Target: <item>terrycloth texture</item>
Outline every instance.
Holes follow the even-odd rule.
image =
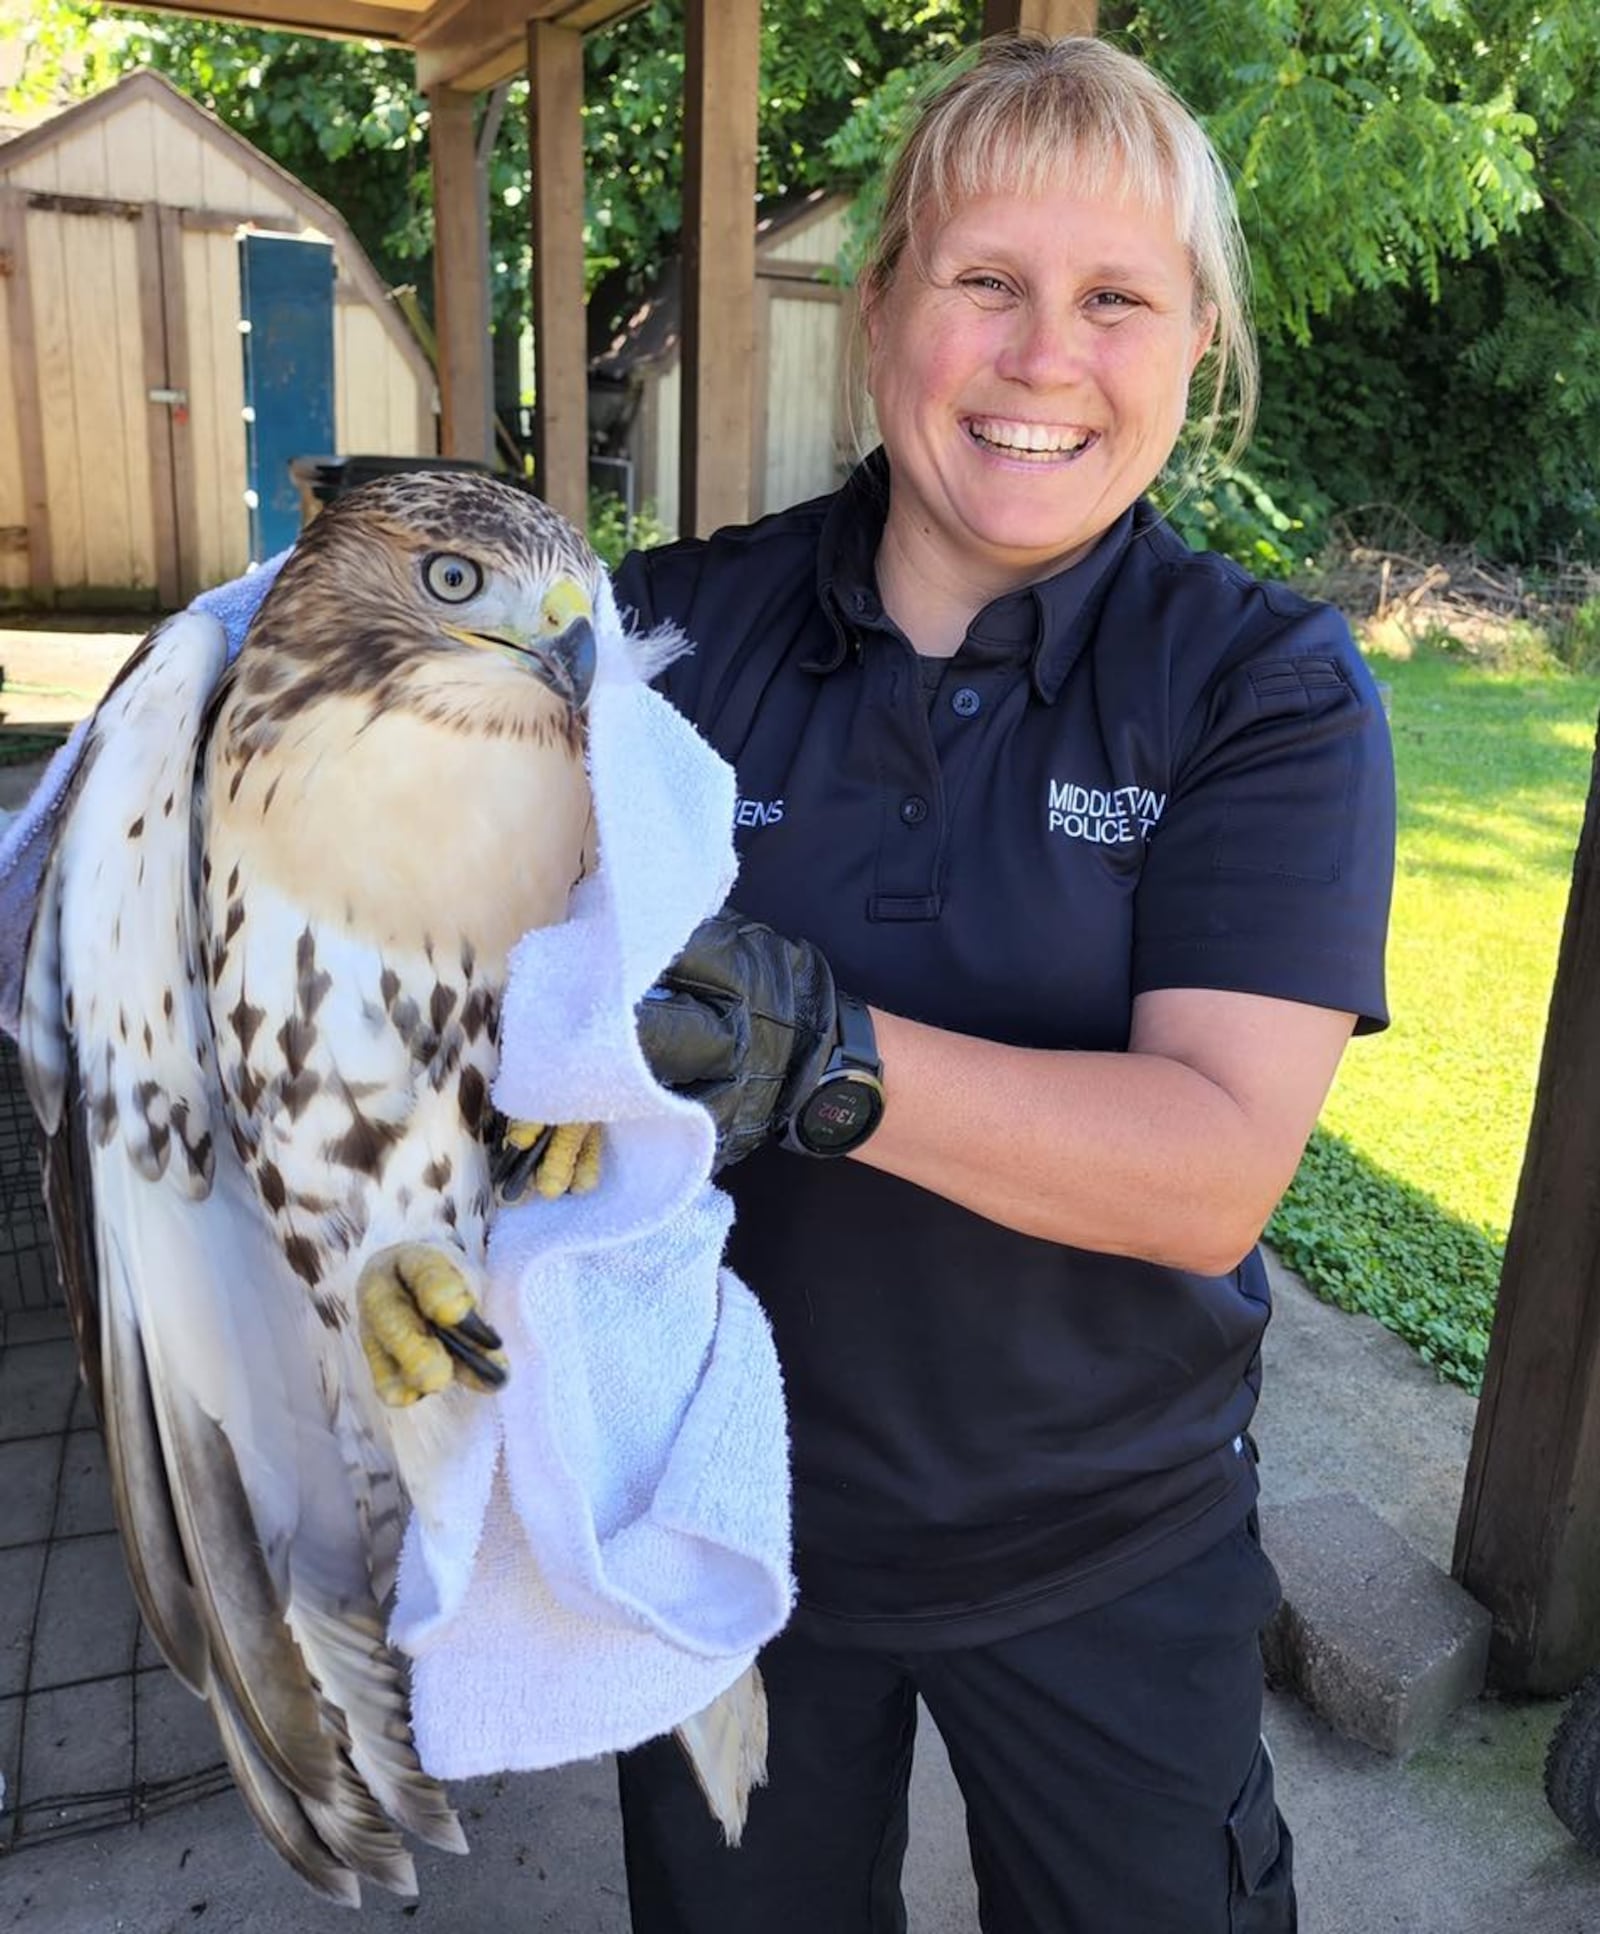
[[[575,893],[566,923],[526,935],[512,952],[494,1100],[514,1118],[606,1123],[601,1185],[591,1196],[525,1204],[498,1216],[492,1240],[489,1315],[506,1339],[513,1379],[484,1419],[503,1434],[492,1500],[485,1500],[465,1459],[459,1510],[485,1530],[469,1579],[447,1551],[427,1552],[415,1523],[402,1559],[395,1636],[416,1658],[412,1688],[419,1750],[428,1769],[444,1777],[549,1765],[640,1742],[696,1712],[736,1679],[790,1611],[787,1445],[779,1371],[765,1317],[745,1286],[719,1266],[731,1205],[708,1181],[714,1138],[707,1114],[656,1085],[638,1049],[632,1011],[702,917],[723,903],[732,879],[733,775],[675,711],[637,678],[602,620],[600,669],[589,703],[589,745],[601,865]]]
[[[787,1618],[791,1602],[786,1424],[777,1361],[764,1315],[746,1287],[720,1266],[732,1205],[708,1181],[715,1136],[706,1112],[656,1085],[638,1049],[632,1011],[702,917],[722,905],[732,881],[733,774],[691,727],[640,679],[610,610],[596,615],[601,658],[589,705],[589,754],[601,863],[575,893],[566,923],[526,935],[513,952],[504,1005],[497,1105],[522,1120],[604,1122],[602,1181],[593,1195],[502,1211],[491,1239],[489,1315],[504,1337],[514,1374],[459,1463],[449,1536],[429,1550],[414,1522],[402,1558],[394,1637],[412,1652],[415,1729],[423,1763],[441,1778],[547,1766],[639,1743],[698,1711],[735,1680]],[[0,845],[0,1024],[15,1032],[25,937],[50,832],[82,747],[78,729]],[[283,558],[196,600],[239,645]]]
[[[9,821],[0,840],[0,1029],[15,1039],[20,1021],[21,985],[34,904],[55,821],[77,766],[89,725],[83,720],[54,755],[24,808]],[[216,617],[227,633],[230,658],[237,653],[256,611],[289,552],[285,551],[245,575],[197,598],[191,608]]]

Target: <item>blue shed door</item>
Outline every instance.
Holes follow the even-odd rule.
[[[333,346],[334,259],[331,243],[249,232],[239,239],[251,558],[260,562],[294,542],[301,526],[300,496],[288,469],[293,458],[334,455]]]

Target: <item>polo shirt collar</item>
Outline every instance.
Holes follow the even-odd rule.
[[[962,649],[992,661],[1028,657],[1035,691],[1046,703],[1054,701],[1093,627],[1094,617],[1141,515],[1149,522],[1151,508],[1142,500],[1121,515],[1084,559],[1051,577],[994,600],[974,617]],[[805,668],[821,675],[839,668],[863,631],[887,624],[878,593],[875,564],[889,503],[889,466],[881,445],[859,464],[835,496],[825,518],[818,546],[816,594],[831,623],[832,639],[806,661]]]

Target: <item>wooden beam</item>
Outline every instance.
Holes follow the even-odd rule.
[[[756,134],[760,39],[760,0],[687,0],[683,256],[684,337],[679,526],[684,535],[707,534],[721,524],[746,521],[751,513],[754,410]]]
[[[982,26],[983,36],[1020,32],[1037,33],[1051,38],[1069,36],[1092,36],[1098,31],[1098,0],[984,0]]]
[[[150,485],[159,605],[163,610],[176,610],[184,603],[177,517],[170,406],[154,398],[156,392],[169,388],[160,239],[156,207],[153,203],[142,210],[138,243],[138,285],[144,380],[147,391],[147,422]]]
[[[451,85],[464,90],[484,89],[521,72],[527,59],[527,31],[536,20],[578,32],[604,26],[637,9],[645,0],[437,0],[416,28],[419,86]]]
[[[405,44],[416,29],[421,10],[419,4],[364,4],[362,0],[219,0],[167,0],[153,9],[160,12],[199,16],[212,21],[233,21],[292,32],[326,37],[372,39]]]
[[[443,0],[422,19],[416,33],[418,85],[426,90],[445,85],[466,89],[490,85],[482,76],[493,68],[495,81],[520,70],[526,57],[526,39],[531,22],[551,14],[550,0]]]
[[[1490,1676],[1507,1690],[1543,1694],[1566,1691],[1600,1661],[1600,1185],[1600,891],[1600,761],[1597,756],[1576,856],[1530,1131],[1508,1243],[1457,1531],[1454,1574],[1494,1614]]]
[[[26,522],[30,594],[38,600],[52,600],[55,588],[51,527],[32,282],[29,272],[25,197],[19,190],[0,189],[0,243],[6,256],[6,294],[13,402],[16,414]]]
[[[529,146],[531,173],[533,316],[535,359],[534,480],[541,497],[583,529],[587,516],[587,369],[584,278],[583,56],[581,35],[571,29],[536,22],[527,31]]]
[[[434,273],[438,373],[441,401],[441,454],[489,463],[493,452],[486,241],[478,196],[473,96],[447,87],[429,92],[431,157],[435,220]]]
[[[156,211],[162,299],[165,321],[167,385],[183,394],[185,402],[173,408],[162,407],[170,426],[172,496],[175,512],[175,542],[180,604],[189,602],[203,587],[200,575],[199,507],[190,414],[191,388],[185,272],[179,209],[160,205]],[[211,399],[202,399],[202,407],[210,407]]]

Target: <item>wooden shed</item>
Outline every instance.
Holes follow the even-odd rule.
[[[838,279],[849,197],[815,191],[762,217],[756,228],[755,340],[751,515],[763,515],[832,489],[851,465],[854,448],[846,373],[855,294]],[[636,504],[649,504],[668,530],[679,530],[682,313],[676,264],[635,311],[625,331],[592,362],[596,416],[618,421],[609,446],[632,461]],[[608,389],[615,398],[608,410],[603,399]]]
[[[275,548],[298,504],[284,459],[330,451],[430,455],[436,448],[436,384],[429,361],[347,226],[328,204],[152,71],[141,71],[0,147],[0,600],[70,603],[113,601],[170,608]]]

